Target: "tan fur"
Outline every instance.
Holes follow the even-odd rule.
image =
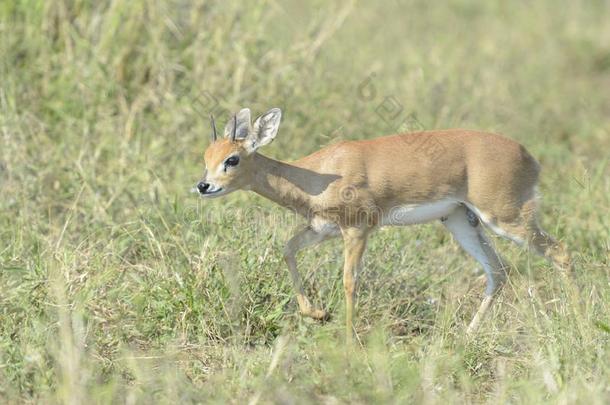
[[[368,236],[394,208],[401,207],[429,220],[423,213],[431,203],[447,201],[449,210],[442,220],[451,219],[447,226],[469,252],[484,265],[488,278],[488,293],[469,328],[475,330],[491,302],[493,293],[500,287],[505,277],[506,267],[486,240],[473,213],[492,229],[516,241],[527,243],[536,251],[544,255],[558,267],[567,269],[570,265],[569,256],[563,247],[540,229],[537,224],[535,187],[538,181],[539,165],[523,146],[500,135],[466,130],[442,130],[396,135],[361,141],[346,141],[331,145],[294,162],[277,161],[248,150],[246,138],[232,142],[226,138],[213,143],[204,154],[209,180],[230,192],[237,189],[249,189],[281,205],[295,210],[307,218],[310,224],[299,232],[288,242],[284,254],[297,294],[299,306],[303,314],[319,319],[328,317],[325,311],[313,308],[304,294],[296,264],[296,255],[299,250],[342,234],[345,244],[344,281],[346,297],[346,320],[347,338],[351,342],[353,305],[357,279]],[[230,154],[240,154],[241,164],[225,173],[219,167]],[[446,205],[440,204],[440,213]],[[475,228],[471,233],[468,226]]]

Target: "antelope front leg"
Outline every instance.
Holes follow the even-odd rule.
[[[297,295],[297,300],[301,314],[319,320],[325,320],[328,316],[326,311],[314,308],[308,299],[305,295],[300,275],[297,268],[296,253],[306,247],[315,245],[338,234],[330,232],[322,233],[314,231],[311,227],[306,227],[293,236],[287,243],[284,250],[284,259],[288,266],[293,285]]]
[[[471,335],[477,331],[479,327],[481,321],[485,315],[491,305],[493,301],[494,297],[493,295],[486,295],[481,304],[479,308],[468,327],[466,331],[467,335]]]
[[[352,343],[353,333],[353,323],[354,301],[358,277],[362,261],[362,257],[366,247],[367,235],[366,230],[357,228],[349,228],[343,230],[344,244],[344,272],[343,279],[345,294],[346,316],[346,342],[349,347]]]

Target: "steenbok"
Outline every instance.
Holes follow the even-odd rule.
[[[570,270],[570,257],[564,247],[543,231],[538,224],[536,187],[540,170],[538,162],[519,143],[495,134],[465,130],[426,131],[382,137],[370,140],[344,141],[327,147],[294,162],[277,161],[257,153],[259,148],[271,142],[276,136],[281,118],[281,109],[271,109],[251,123],[250,109],[241,109],[226,125],[223,139],[218,139],[212,116],[212,142],[205,152],[205,174],[196,187],[201,196],[208,198],[223,196],[237,190],[251,190],[285,207],[289,207],[305,217],[308,223],[286,243],[284,255],[296,293],[301,314],[320,320],[328,317],[324,310],[313,307],[305,294],[297,267],[296,254],[302,249],[341,235],[344,242],[344,267],[343,278],[346,308],[346,333],[348,344],[352,338],[352,318],[356,285],[368,236],[377,228],[390,225],[408,225],[438,220],[450,231],[457,242],[481,264],[486,274],[487,286],[481,305],[468,327],[468,332],[474,332],[492,302],[494,294],[505,281],[507,268],[486,237],[481,223],[499,235],[531,248],[548,259],[559,269]]]

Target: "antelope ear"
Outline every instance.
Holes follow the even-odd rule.
[[[277,134],[281,119],[281,110],[278,108],[273,108],[257,118],[248,137],[249,144],[249,148],[252,152],[264,145],[271,143]]]
[[[240,110],[237,114],[235,118],[231,117],[227,123],[224,129],[224,136],[227,138],[231,138],[233,134],[235,123],[236,121],[235,139],[243,139],[247,137],[250,132],[251,128],[251,116],[249,108],[245,108]]]

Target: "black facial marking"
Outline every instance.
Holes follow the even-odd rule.
[[[466,213],[467,219],[469,223],[472,227],[474,227],[478,226],[479,222],[479,218],[476,215],[476,214],[469,209],[467,209]]]

